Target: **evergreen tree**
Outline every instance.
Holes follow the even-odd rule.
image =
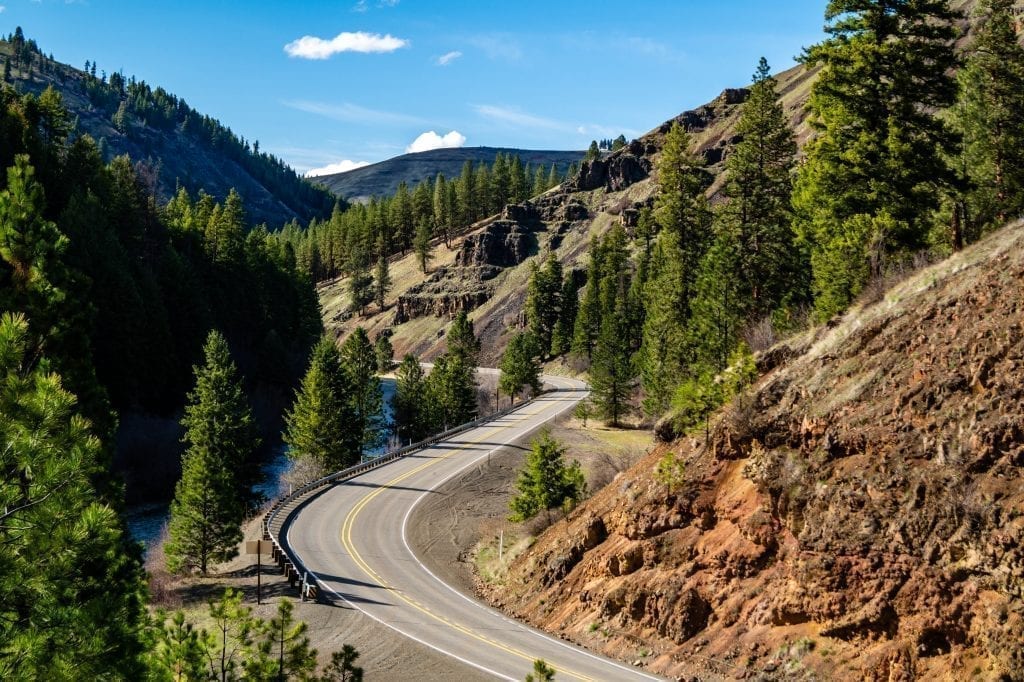
[[[429,263],[433,256],[431,242],[432,237],[429,219],[425,218],[418,223],[413,246],[418,263],[423,274],[427,274]]]
[[[360,655],[352,645],[345,644],[341,651],[337,651],[332,654],[331,662],[325,670],[323,676],[320,678],[321,682],[363,682],[363,668],[353,665]]]
[[[541,390],[539,352],[537,343],[532,333],[518,333],[509,341],[499,366],[501,371],[499,382],[499,389],[507,395],[514,402],[516,397],[524,387],[529,387],[535,396]]]
[[[556,164],[552,162],[547,178],[546,185],[545,189],[551,189],[559,184],[560,180]]]
[[[955,142],[937,112],[952,105],[955,93],[954,15],[944,0],[893,2],[889,0],[830,0],[825,15],[829,39],[806,50],[801,60],[809,67],[821,69],[810,96],[811,123],[820,133],[806,146],[807,161],[800,167],[793,198],[798,238],[810,253],[816,309],[821,319],[845,309],[872,275],[880,275],[889,256],[922,247],[930,230],[931,210],[937,203],[939,191],[956,181],[943,159],[943,151],[951,151]]]
[[[376,359],[377,371],[382,374],[390,372],[394,364],[394,350],[390,340],[390,330],[385,330],[378,335],[374,345],[374,351]]]
[[[252,415],[224,337],[216,331],[211,331],[204,347],[205,363],[196,369],[196,387],[190,395],[182,423],[186,430],[184,440],[189,445],[182,458],[183,474],[176,487],[169,524],[169,540],[166,547],[169,570],[174,571],[197,568],[205,575],[210,564],[224,561],[237,555],[237,544],[242,538],[240,525],[245,513],[246,504],[253,500],[251,485],[255,477],[247,463],[258,445]]]
[[[588,162],[592,162],[600,158],[601,153],[600,149],[596,140],[592,140],[584,157],[584,161]]]
[[[298,391],[292,408],[285,416],[286,429],[283,435],[284,442],[289,446],[288,456],[294,460],[306,460],[317,473],[326,473],[340,470],[359,462],[363,434],[353,428],[354,411],[351,398],[352,390],[347,373],[343,369],[339,350],[332,339],[324,336],[314,349],[309,368]]]
[[[378,259],[375,272],[373,288],[374,290],[374,297],[379,310],[383,311],[385,306],[386,296],[390,290],[392,285],[389,272],[389,265],[386,257],[382,254]]]
[[[651,269],[643,295],[645,315],[638,361],[644,396],[643,407],[648,416],[657,416],[664,412],[678,383],[685,377],[689,359],[686,329],[689,301],[686,296],[685,284],[686,278],[682,270],[684,259],[676,231],[664,231],[659,235],[651,257]]]
[[[464,354],[450,351],[436,359],[426,382],[427,403],[431,412],[430,418],[434,431],[440,431],[477,419],[477,408],[475,366],[471,364]]]
[[[0,679],[134,679],[142,676],[140,631],[144,613],[142,573],[137,561],[126,553],[127,542],[117,512],[101,502],[90,480],[103,469],[100,441],[90,432],[90,424],[77,413],[76,400],[32,350],[33,340],[24,316],[7,313],[0,316],[0,434],[4,446],[0,451],[0,583]]]
[[[207,657],[209,641],[205,631],[197,630],[192,623],[187,623],[183,612],[177,611],[169,619],[160,611],[157,615],[157,622],[150,638],[147,659],[150,676],[156,680],[167,680],[171,682],[187,682],[209,678],[209,669]]]
[[[585,357],[589,363],[593,358],[593,350],[600,332],[601,322],[600,285],[603,275],[602,267],[603,256],[599,240],[596,236],[592,238],[589,250],[590,261],[587,270],[587,278],[582,300],[580,304],[574,327],[572,347],[572,352],[579,357]]]
[[[447,332],[446,337],[447,349],[450,354],[463,358],[469,366],[476,370],[481,344],[474,331],[473,324],[465,310],[460,310],[457,314]]]
[[[350,267],[349,291],[352,310],[357,311],[362,314],[369,303],[374,300],[376,294],[374,278],[370,274],[365,264],[361,261],[356,261]]]
[[[532,672],[525,677],[525,682],[554,682],[556,670],[550,666],[542,659],[538,659],[534,661]]]
[[[738,259],[734,268],[719,275],[739,280],[740,298],[735,302],[742,306],[741,317],[754,318],[766,315],[779,305],[789,292],[796,264],[791,261],[794,250],[791,213],[792,173],[796,151],[796,145],[766,60],[761,58],[748,98],[743,107],[736,131],[742,138],[726,161],[727,182],[723,191],[728,200],[718,217],[717,230],[718,236],[731,242]]]
[[[562,285],[562,264],[553,252],[548,255],[542,268],[534,262],[531,266],[531,277],[528,285],[525,312],[530,332],[542,354],[546,355],[551,348],[554,329],[558,321],[561,304],[560,300]]]
[[[682,296],[687,300],[691,297],[698,264],[710,240],[710,226],[711,214],[704,193],[709,184],[709,176],[701,160],[689,152],[690,138],[681,125],[675,122],[666,136],[661,156],[657,165],[657,175],[659,188],[655,204],[655,216],[661,229],[671,231],[676,234],[681,256]]]
[[[601,333],[598,339],[590,372],[594,403],[599,413],[611,426],[619,426],[623,417],[627,414],[635,386],[636,373],[630,358],[629,340],[626,334],[627,318],[624,304],[620,304],[612,314],[604,316],[601,327]]]
[[[246,660],[244,666],[247,677],[251,679],[276,680],[280,682],[295,679],[308,679],[315,672],[317,660],[317,651],[311,647],[307,631],[308,627],[305,622],[295,620],[292,614],[294,608],[290,600],[283,598],[278,604],[277,614],[260,629],[255,655]]]
[[[208,639],[207,650],[211,679],[224,681],[241,679],[247,663],[256,655],[256,644],[255,637],[260,634],[262,622],[252,615],[252,609],[241,605],[242,593],[228,588],[218,601],[209,601],[209,619],[212,623],[211,635]]]
[[[532,518],[542,511],[561,508],[567,503],[572,504],[581,500],[586,493],[586,483],[578,461],[566,466],[564,459],[565,448],[550,436],[550,430],[544,429],[531,443],[531,449],[516,482],[517,493],[510,501],[511,521],[524,521]]]
[[[564,279],[559,297],[560,307],[556,323],[552,332],[551,347],[551,356],[557,357],[569,352],[572,344],[573,332],[575,326],[578,308],[578,293],[571,272]]]
[[[1024,50],[1018,41],[1014,25],[1013,0],[981,0],[975,16],[975,31],[965,67],[959,73],[960,96],[954,119],[964,138],[962,164],[971,187],[967,199],[970,224],[966,238],[975,239],[984,228],[1005,223],[1010,216],[1019,215],[1024,208]],[[962,242],[964,238],[955,236],[954,242]]]
[[[422,367],[415,356],[407,354],[403,359],[396,372],[396,383],[391,405],[396,434],[401,442],[417,442],[430,434],[430,416],[426,402],[426,384]]]
[[[438,173],[434,185],[433,205],[434,227],[441,234],[446,247],[450,247],[454,216],[448,185],[443,174]]]
[[[383,439],[383,397],[380,380],[376,374],[377,370],[376,355],[365,330],[360,326],[341,345],[342,365],[351,385],[350,403],[353,413],[351,428],[358,434],[364,451],[379,447]]]

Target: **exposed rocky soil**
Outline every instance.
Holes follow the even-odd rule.
[[[964,253],[921,272],[834,323],[796,338],[760,357],[760,383],[711,421],[710,437],[685,438],[663,446],[547,532],[511,568],[505,587],[488,589],[489,599],[518,617],[614,656],[641,661],[660,673],[690,676],[696,665],[700,679],[1024,679],[1024,225],[1016,223]],[[685,483],[671,490],[656,482],[652,472],[659,458],[672,450],[687,461]]]

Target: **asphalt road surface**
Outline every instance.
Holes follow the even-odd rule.
[[[581,381],[545,376],[546,385],[559,389],[505,416],[324,490],[299,508],[283,525],[287,543],[311,572],[317,576],[328,597],[344,602],[384,625],[453,659],[453,679],[458,679],[458,671],[467,665],[500,679],[521,681],[539,657],[557,670],[556,680],[628,681],[661,679],[552,637],[509,618],[443,582],[422,563],[408,543],[406,530],[418,504],[437,488],[503,446],[514,443],[549,420],[574,407],[588,393]]]

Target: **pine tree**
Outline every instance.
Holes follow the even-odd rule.
[[[36,355],[28,324],[23,316],[4,313],[0,318],[0,434],[3,444],[0,454],[0,560],[0,679],[136,679],[142,676],[140,631],[144,616],[143,577],[139,563],[125,552],[128,545],[117,512],[101,502],[91,480],[105,469],[100,443],[78,411],[75,398]]]
[[[426,386],[423,369],[415,356],[407,354],[403,359],[396,372],[396,383],[391,405],[396,434],[401,442],[416,442],[426,437],[430,430],[430,416],[426,402]]]
[[[550,666],[542,659],[538,659],[534,661],[532,672],[525,677],[525,682],[554,682],[556,670]]]
[[[237,544],[242,538],[240,525],[248,505],[253,499],[251,485],[255,477],[247,463],[258,445],[251,412],[224,336],[212,330],[204,347],[204,366],[195,368],[196,386],[190,396],[182,423],[186,430],[184,439],[188,446],[182,458],[183,471],[172,502],[167,546],[168,568],[172,571],[197,568],[205,575],[210,564],[225,561],[237,555]]]
[[[517,493],[510,501],[511,521],[524,521],[532,518],[542,511],[561,508],[567,503],[572,504],[581,500],[586,493],[586,484],[578,461],[566,466],[564,459],[565,448],[550,436],[550,430],[544,429],[531,443],[531,449],[516,482]]]
[[[592,140],[584,157],[584,161],[589,162],[593,162],[600,158],[601,153],[598,144],[596,140]]]
[[[352,645],[344,644],[341,651],[333,652],[331,662],[325,670],[323,676],[320,678],[321,682],[363,682],[363,668],[353,665],[360,655]]]
[[[664,412],[678,383],[685,377],[689,358],[686,333],[689,303],[685,288],[686,276],[682,270],[684,259],[676,231],[664,231],[659,235],[651,257],[651,269],[643,294],[645,315],[638,361],[644,396],[643,407],[648,416],[657,416]]]
[[[538,345],[532,333],[518,333],[509,341],[499,366],[501,371],[499,382],[499,389],[511,398],[513,404],[516,397],[524,387],[529,387],[535,396],[541,390],[539,353]]]
[[[429,219],[423,217],[418,224],[414,240],[413,247],[416,255],[417,261],[423,274],[428,272],[429,263],[433,256],[431,242],[432,237]]]
[[[591,241],[589,252],[590,261],[587,270],[587,278],[582,299],[574,326],[572,352],[577,356],[592,361],[593,357],[593,350],[600,332],[601,324],[600,283],[603,276],[603,256],[599,240],[594,236]]]
[[[889,257],[920,248],[929,234],[932,211],[941,189],[956,182],[942,154],[953,150],[954,141],[937,112],[952,105],[955,93],[954,15],[944,0],[893,2],[889,0],[830,0],[825,15],[829,39],[804,51],[803,64],[821,69],[809,96],[810,122],[820,133],[806,147],[807,160],[800,168],[794,192],[795,228],[803,246],[810,251],[816,311],[822,319],[846,308],[870,278],[881,274]]]
[[[562,285],[562,266],[556,255],[552,252],[548,256],[541,268],[534,262],[531,266],[531,276],[528,286],[525,310],[529,330],[542,354],[546,355],[552,346],[552,336],[559,318],[560,300]]]
[[[655,216],[661,229],[671,231],[676,234],[681,254],[682,296],[687,300],[691,297],[697,266],[710,240],[711,216],[707,200],[704,194],[710,178],[701,161],[689,151],[690,137],[677,121],[666,135],[661,157],[657,165],[657,176],[659,189],[655,204]]]
[[[390,340],[390,330],[388,329],[379,334],[374,344],[374,351],[376,359],[377,371],[382,374],[390,372],[394,364],[394,350]]]
[[[433,206],[434,225],[435,229],[443,238],[446,247],[450,247],[454,216],[447,183],[444,175],[439,173],[436,178],[434,185]]]
[[[975,239],[986,227],[1002,225],[1011,216],[1019,215],[1024,208],[1024,47],[1020,46],[1014,26],[1013,0],[981,0],[975,16],[975,32],[965,67],[959,73],[960,94],[954,120],[963,136],[963,165],[971,186],[968,196],[969,220],[968,240]]]
[[[373,449],[379,446],[383,439],[383,397],[380,380],[376,375],[377,369],[376,356],[373,347],[365,330],[361,327],[357,327],[341,346],[342,365],[351,385],[350,404],[353,411],[351,427],[359,435],[363,450]]]
[[[460,310],[456,315],[446,335],[447,348],[450,354],[461,357],[475,370],[481,348],[481,344],[474,331],[473,324],[465,310]]]
[[[197,630],[193,624],[186,622],[183,612],[177,611],[168,619],[162,612],[158,612],[154,630],[149,643],[147,658],[148,667],[153,678],[175,682],[187,682],[208,678],[210,673],[207,656],[209,641],[205,631]]]
[[[427,403],[430,407],[433,430],[439,431],[450,428],[474,420],[477,416],[477,408],[475,368],[464,354],[450,351],[436,359],[426,382]]]
[[[314,349],[309,367],[291,409],[285,416],[286,429],[283,435],[284,442],[289,446],[288,455],[294,460],[304,460],[311,466],[314,473],[327,473],[341,470],[358,462],[361,454],[361,433],[353,428],[354,412],[351,401],[352,387],[342,365],[340,352],[332,339],[324,336]]]
[[[594,403],[599,414],[612,426],[619,426],[623,417],[629,412],[629,404],[635,388],[636,371],[630,358],[629,342],[625,330],[627,323],[623,304],[612,313],[602,319],[601,333],[598,339],[590,372]]]
[[[387,293],[390,291],[392,285],[389,272],[389,265],[386,257],[383,254],[378,257],[373,284],[374,298],[379,310],[384,311]]]
[[[796,266],[791,257],[795,250],[791,221],[792,171],[795,159],[796,145],[766,60],[761,57],[748,98],[743,107],[736,131],[742,138],[726,161],[727,182],[724,191],[728,201],[717,217],[716,231],[720,238],[731,241],[737,258],[735,269],[719,274],[738,279],[740,315],[749,319],[764,316],[777,307],[790,292]]]
[[[571,272],[564,279],[559,297],[560,307],[558,314],[558,318],[552,333],[551,346],[551,356],[557,357],[569,352],[572,344],[573,331],[575,326],[578,309],[578,293]]]
[[[242,593],[228,587],[219,600],[209,602],[209,619],[212,623],[211,632],[207,644],[207,652],[211,677],[215,680],[227,681],[241,679],[241,672],[256,654],[256,646],[255,637],[260,634],[262,623],[252,615],[252,609],[241,605]]]
[[[277,680],[281,682],[294,679],[308,679],[315,672],[317,660],[317,651],[311,647],[307,631],[308,627],[305,622],[295,620],[292,614],[294,609],[291,601],[283,597],[278,604],[277,614],[260,629],[255,655],[247,659],[244,664],[246,676],[251,679]]]

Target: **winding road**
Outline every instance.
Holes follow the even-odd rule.
[[[407,527],[420,502],[447,481],[568,410],[588,395],[584,383],[559,377],[544,377],[546,386],[557,389],[512,412],[378,468],[357,475],[314,494],[286,518],[280,535],[331,597],[341,600],[379,623],[456,660],[500,679],[521,681],[530,670],[535,659],[541,658],[557,670],[557,680],[655,680],[662,679],[567,643],[518,622],[448,585],[427,568],[407,541]]]

